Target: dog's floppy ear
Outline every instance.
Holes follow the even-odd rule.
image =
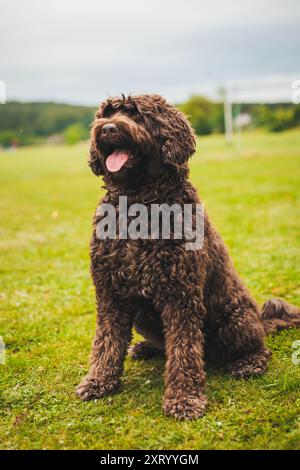
[[[92,134],[90,146],[90,153],[88,163],[94,174],[97,176],[103,175],[103,167],[99,157],[99,152],[96,147],[94,137]],[[93,130],[92,133],[93,134]]]
[[[170,112],[170,119],[168,128],[165,133],[164,137],[165,137],[162,149],[163,157],[167,163],[170,163],[176,165],[180,165],[186,163],[191,156],[195,153],[196,147],[195,133],[190,124],[183,114],[178,110],[170,106],[169,114]]]
[[[89,158],[88,163],[93,172],[97,177],[104,174],[102,165],[101,160],[101,156],[98,149],[96,144],[98,119],[102,117],[103,109],[107,103],[103,101],[100,105],[95,115],[95,118],[92,125],[90,137],[90,147]]]

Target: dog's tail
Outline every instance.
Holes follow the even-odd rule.
[[[265,302],[262,308],[262,312],[261,317],[264,328],[266,334],[271,334],[280,330],[295,327],[300,328],[300,308],[280,299],[272,299],[266,302]]]

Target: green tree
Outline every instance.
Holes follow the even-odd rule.
[[[188,101],[179,106],[179,108],[189,119],[191,123],[197,134],[201,135],[205,135],[214,132],[223,132],[223,109],[222,104],[213,102],[201,96],[194,95],[190,97]]]
[[[6,130],[1,132],[0,133],[0,146],[2,146],[6,148],[11,146],[14,145],[18,145],[19,143],[18,135],[17,135],[15,131],[11,130]]]
[[[69,145],[73,145],[80,141],[85,139],[88,137],[88,133],[86,128],[80,123],[74,123],[76,124],[72,124],[65,129],[63,133],[64,137],[65,143]]]

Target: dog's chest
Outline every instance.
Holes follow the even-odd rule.
[[[110,293],[113,293],[123,298],[140,297],[151,298],[155,284],[157,281],[157,273],[159,269],[160,260],[157,257],[151,241],[137,240],[102,240],[92,244],[91,256],[92,264],[92,272],[98,285]]]

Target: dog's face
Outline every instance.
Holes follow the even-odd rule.
[[[195,152],[195,139],[193,130],[183,114],[158,95],[142,95],[119,98],[111,98],[101,104],[96,114],[91,133],[91,143],[89,164],[96,175],[104,175],[106,179],[116,184],[139,184],[161,173],[169,166],[179,168],[186,168],[187,159]]]

